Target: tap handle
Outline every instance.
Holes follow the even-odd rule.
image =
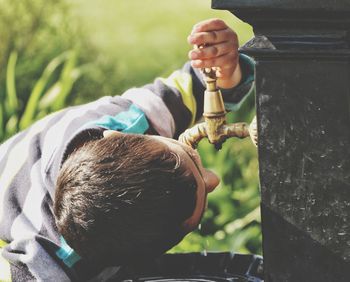
[[[217,79],[216,72],[216,68],[212,67],[214,68],[202,68],[201,71],[203,75],[205,81],[207,82],[208,80],[212,81],[216,81]],[[201,49],[205,47],[207,45],[205,44],[201,45],[194,45],[195,49]]]

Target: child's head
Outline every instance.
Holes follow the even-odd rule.
[[[64,163],[60,171],[57,182],[54,210],[58,229],[71,247],[82,256],[98,259],[105,259],[112,263],[124,263],[134,258],[159,255],[178,243],[186,234],[197,226],[205,207],[206,199],[206,194],[218,184],[217,178],[211,173],[203,169],[199,159],[193,160],[194,151],[188,147],[170,139],[140,135],[122,134],[114,132],[116,134],[106,134],[105,138],[88,142],[73,152]]]

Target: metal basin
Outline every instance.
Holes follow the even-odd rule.
[[[144,262],[138,265],[134,266],[123,267],[110,281],[139,282],[222,282],[226,281],[239,282],[263,282],[263,260],[261,256],[253,255],[245,255],[226,252],[224,253],[198,253],[176,254],[167,254],[155,260]]]

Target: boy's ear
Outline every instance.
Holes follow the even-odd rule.
[[[124,134],[124,133],[118,131],[110,130],[107,130],[103,131],[103,137],[106,138],[113,136],[120,136]]]

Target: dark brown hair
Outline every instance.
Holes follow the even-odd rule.
[[[54,212],[58,229],[69,245],[79,254],[83,257],[92,257],[108,261],[112,264],[118,263],[123,264],[137,257],[156,256],[164,252],[183,239],[184,233],[181,228],[182,223],[193,213],[196,199],[196,182],[192,174],[186,171],[180,163],[179,157],[164,145],[148,136],[127,134],[120,136],[112,136],[88,142],[72,153],[64,163],[58,176],[54,206]]]

